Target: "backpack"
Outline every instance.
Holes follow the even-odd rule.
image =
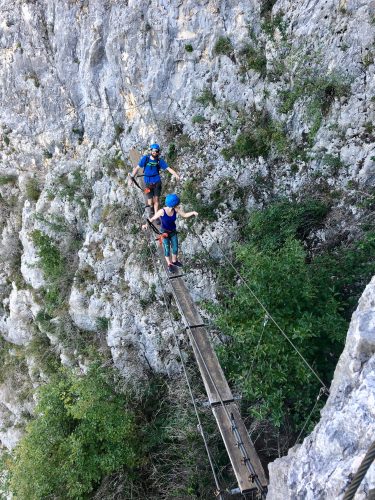
[[[157,174],[151,175],[147,175],[147,177],[151,178],[153,177],[157,177],[159,175],[161,167],[160,166],[160,159],[158,156],[157,160],[151,160],[157,162]],[[147,159],[146,163],[144,167],[144,173],[148,163],[149,165],[151,155],[144,155],[148,158]]]

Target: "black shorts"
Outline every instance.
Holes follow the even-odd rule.
[[[162,185],[161,181],[156,182],[158,183],[146,184],[145,183],[146,188],[150,189],[150,191],[151,192],[147,193],[147,199],[151,199],[154,197],[160,197],[161,193]]]

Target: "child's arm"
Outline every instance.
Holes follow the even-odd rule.
[[[189,212],[185,213],[181,208],[176,207],[175,209],[178,214],[184,218],[188,218],[194,216],[198,216],[198,212],[194,211]]]
[[[154,214],[155,215],[147,220],[150,222],[152,222],[156,220],[162,216],[164,211],[165,210],[161,209]],[[142,229],[146,229],[148,226],[147,222],[146,224],[142,225]]]

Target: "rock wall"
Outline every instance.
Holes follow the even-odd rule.
[[[375,276],[364,292],[357,309],[352,318],[344,349],[337,366],[327,402],[321,413],[321,420],[312,433],[304,440],[302,445],[298,445],[291,449],[286,457],[282,457],[269,465],[270,477],[270,486],[267,498],[274,499],[342,499],[350,480],[356,472],[367,451],[375,439],[375,369]],[[375,468],[373,464],[364,479],[355,497],[357,499],[372,498],[375,492]]]
[[[208,251],[220,258],[210,233],[226,246],[229,232],[234,240],[241,222],[233,213],[265,204],[275,196],[285,195],[300,199],[318,190],[323,198],[330,195],[331,213],[325,228],[313,236],[318,247],[343,236],[355,238],[361,226],[373,216],[363,204],[370,199],[375,179],[374,159],[375,53],[375,2],[326,0],[264,1],[236,2],[229,0],[148,1],[48,0],[20,1],[0,0],[3,18],[0,24],[0,200],[1,206],[0,331],[5,341],[6,357],[15,358],[14,346],[25,351],[24,378],[19,379],[19,388],[37,385],[46,376],[33,346],[39,335],[46,334],[63,364],[83,367],[88,360],[77,340],[80,336],[104,347],[124,376],[137,381],[149,370],[171,374],[180,370],[170,322],[163,308],[161,287],[148,259],[133,198],[125,180],[130,165],[122,163],[116,137],[126,151],[135,146],[141,151],[151,142],[158,141],[166,148],[173,143],[177,156],[169,149],[171,163],[182,176],[178,186],[165,176],[165,190],[181,191],[185,181],[194,181],[194,196],[204,203],[214,191],[223,194],[215,206],[215,216],[198,226]],[[56,329],[46,329],[43,320],[54,290],[43,267],[35,231],[45,234],[64,258],[65,276],[61,283],[61,302],[48,313]],[[243,129],[256,127],[255,117],[266,116],[273,142],[268,153],[224,159],[221,150],[232,145]],[[195,299],[215,298],[215,287],[205,269],[193,268],[187,280]],[[17,412],[11,404],[4,411],[5,432],[18,431],[22,414],[20,401]],[[348,469],[353,470],[365,447],[354,440],[347,461],[338,484],[344,485]],[[201,245],[188,233],[181,246],[186,259],[202,251]],[[303,75],[310,75],[305,94],[297,85]],[[0,436],[3,445],[13,447],[18,435],[10,439]],[[357,405],[353,390],[342,403]],[[316,108],[316,95],[322,97],[326,107]],[[343,384],[343,371],[338,367],[337,385]],[[271,466],[271,495],[275,495],[273,470]],[[2,394],[6,390],[10,375],[4,378]],[[370,372],[359,368],[356,377]]]

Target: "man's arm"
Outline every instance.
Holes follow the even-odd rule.
[[[175,171],[175,170],[170,167],[168,167],[165,169],[173,175],[171,176],[173,176],[177,179],[175,180],[179,180],[180,177],[179,176]]]

